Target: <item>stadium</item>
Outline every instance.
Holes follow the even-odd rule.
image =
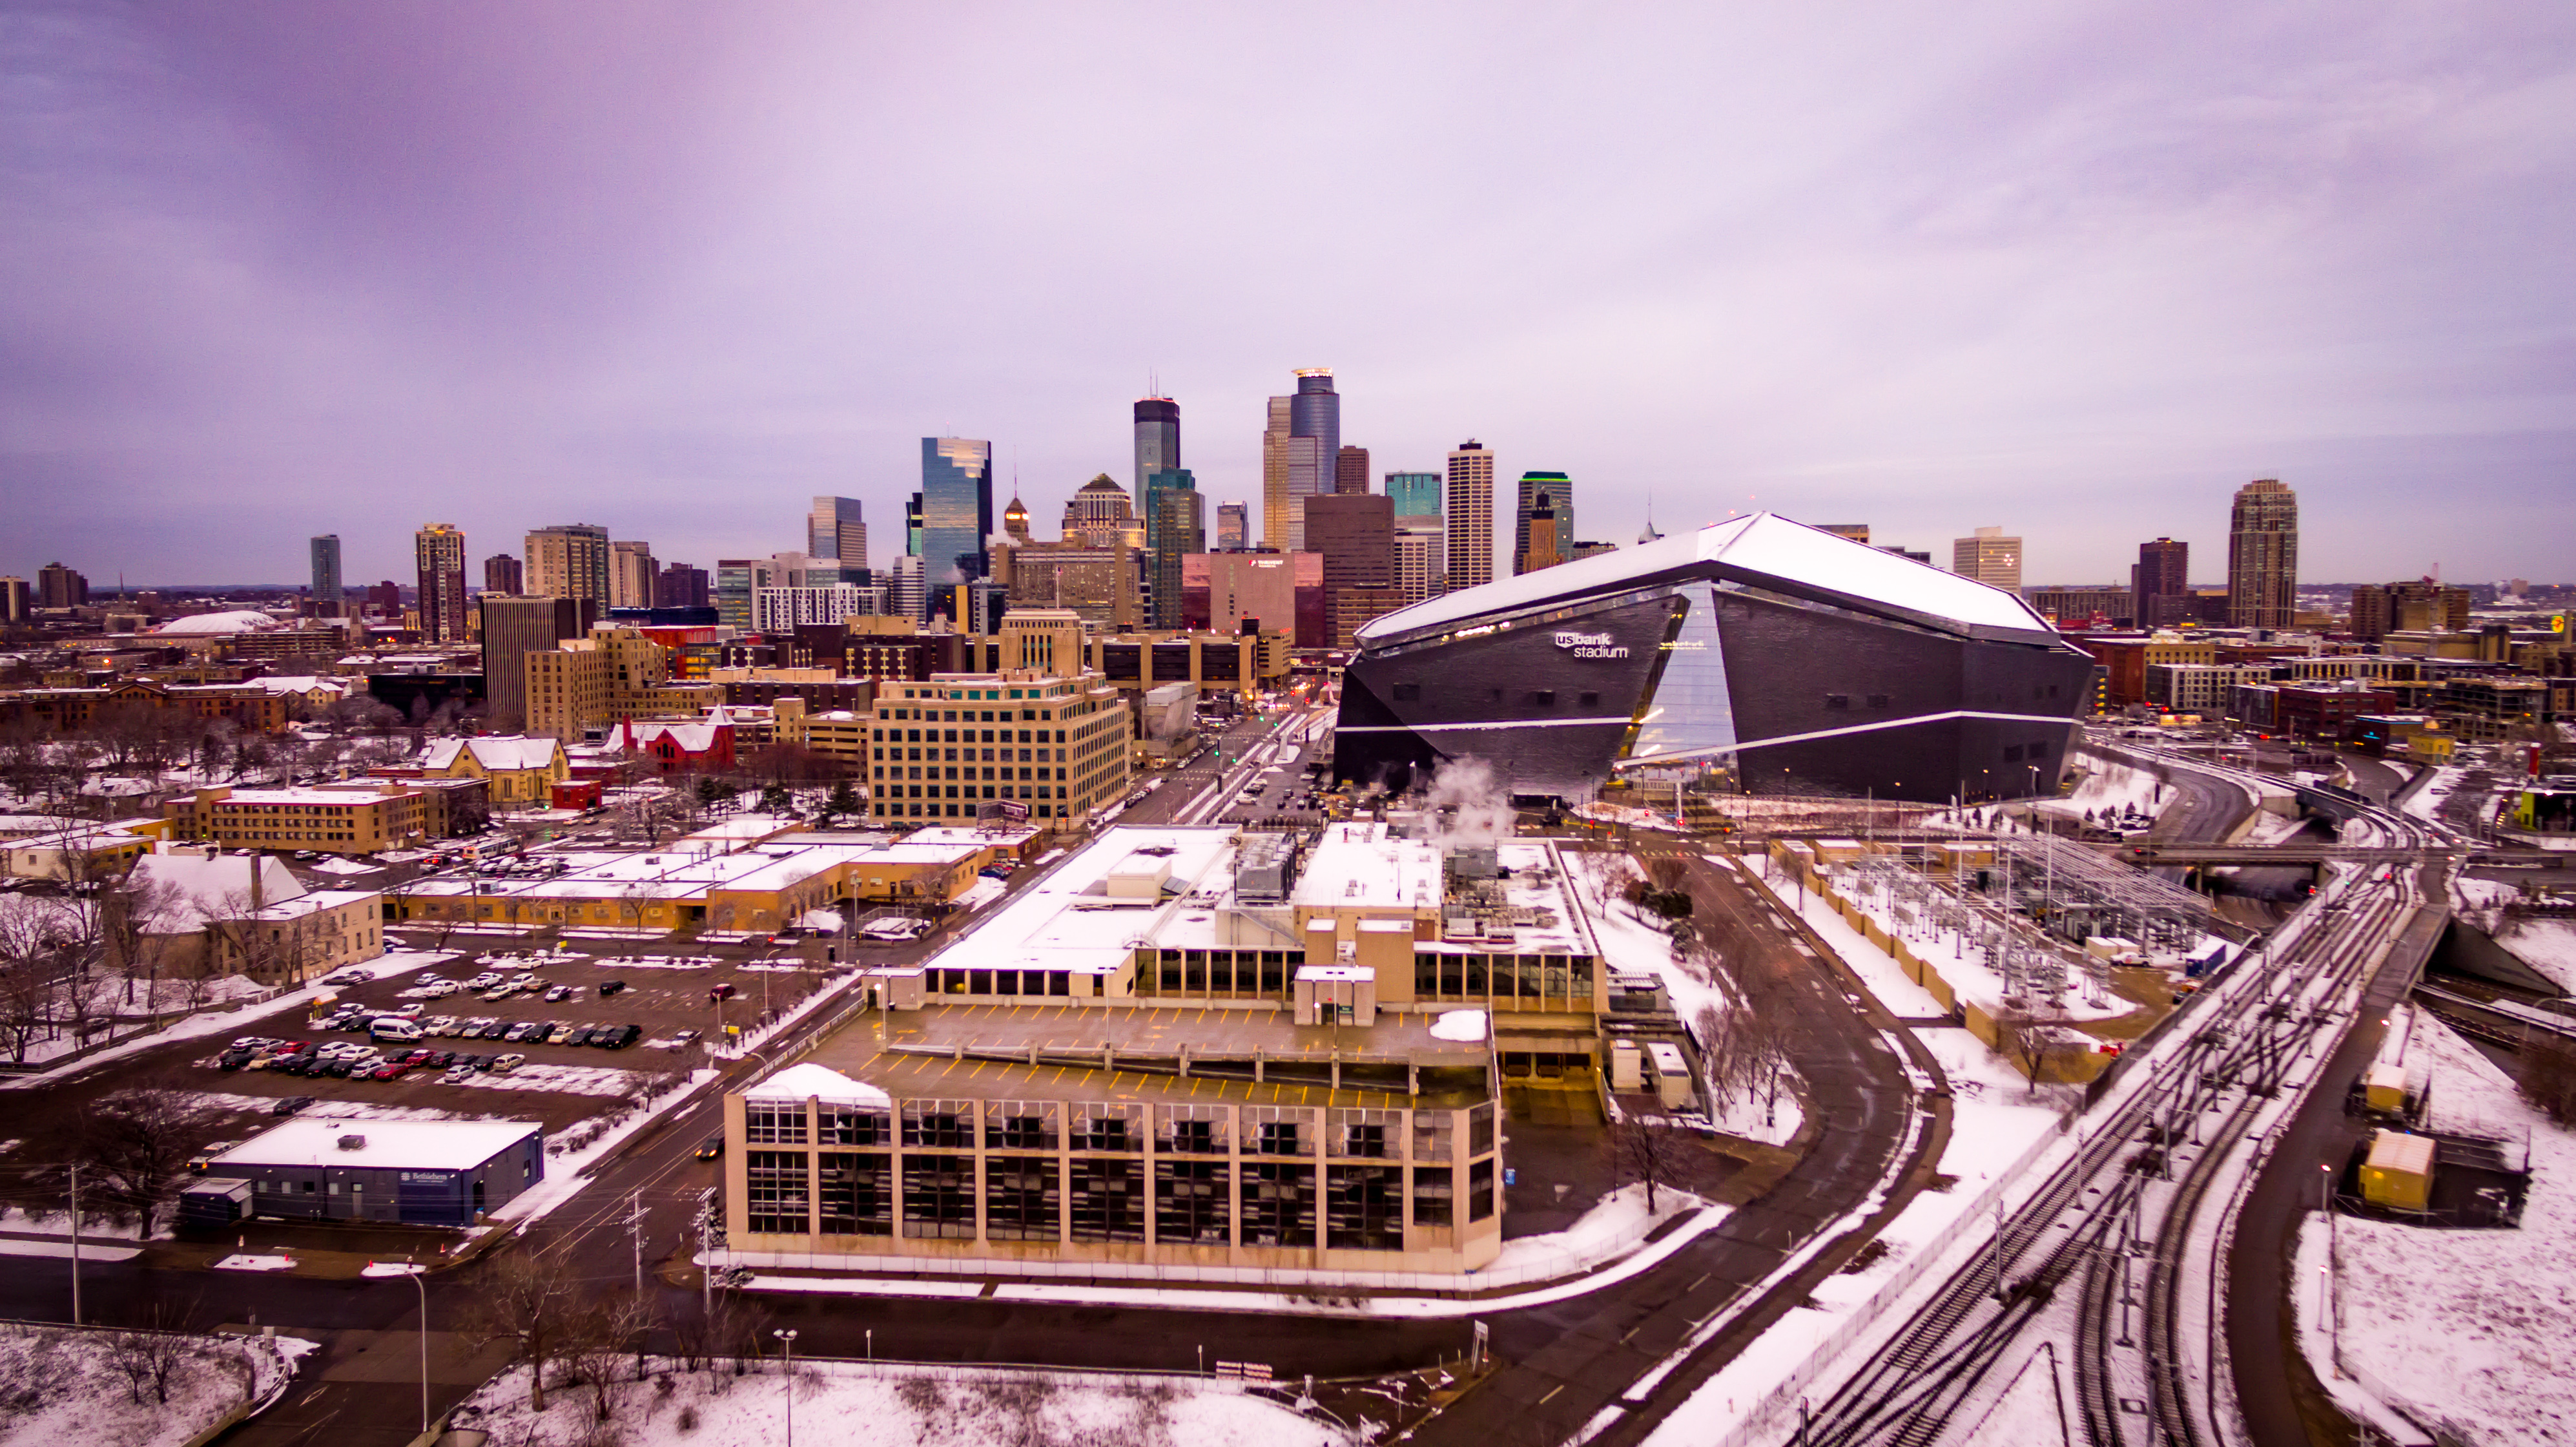
[[[1730,771],[1744,792],[1942,801],[2020,797],[2054,788],[2074,726],[2088,699],[2094,663],[2014,594],[1765,512],[1432,599],[1366,623],[1344,677],[1334,765],[1338,779],[1400,791],[1446,760],[1479,757],[1503,776],[1515,797],[1588,800],[1616,771],[1673,764]]]

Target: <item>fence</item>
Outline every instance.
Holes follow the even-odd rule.
[[[2009,1191],[2052,1150],[2077,1117],[2071,1109],[2062,1113],[2055,1125],[1991,1181],[1946,1227],[1918,1248],[1876,1292],[1852,1310],[1839,1327],[1813,1349],[1805,1360],[1758,1400],[1734,1427],[1718,1440],[1716,1447],[1742,1447],[1768,1428],[1775,1415],[1833,1365],[1842,1352],[1875,1327],[1880,1316],[1899,1302],[1959,1239],[1991,1214]]]
[[[1379,1291],[1453,1295],[1481,1294],[1494,1289],[1564,1281],[1625,1256],[1665,1224],[1694,1220],[1693,1212],[1676,1208],[1654,1218],[1622,1224],[1585,1257],[1554,1256],[1525,1264],[1454,1273],[1199,1266],[1130,1262],[1078,1262],[986,1257],[930,1258],[833,1253],[718,1251],[708,1253],[709,1266],[847,1272],[857,1269],[920,1275],[1000,1276],[1078,1281],[1143,1280],[1162,1286],[1270,1287],[1287,1292]],[[1666,1187],[1661,1193],[1696,1203],[1698,1199]]]

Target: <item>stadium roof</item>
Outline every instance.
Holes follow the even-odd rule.
[[[1655,583],[1709,577],[1914,622],[1949,632],[2044,642],[2055,640],[2055,630],[2016,594],[1769,513],[1758,513],[1454,593],[1381,616],[1358,629],[1364,646],[1484,617],[1549,606]]]

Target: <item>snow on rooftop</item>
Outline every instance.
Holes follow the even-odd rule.
[[[283,620],[266,613],[249,610],[232,610],[190,616],[172,620],[151,630],[157,636],[207,636],[267,631],[285,627]]]
[[[1355,822],[1330,825],[1302,862],[1291,898],[1301,908],[1438,910],[1442,902],[1441,855],[1430,842],[1396,837],[1384,823]]]
[[[298,1167],[463,1170],[477,1166],[542,1131],[539,1123],[523,1121],[422,1121],[348,1120],[304,1115],[290,1120],[211,1160],[209,1173],[220,1173],[223,1168]],[[361,1143],[344,1148],[344,1138]]]
[[[1022,887],[982,925],[922,962],[927,966],[1038,969],[1093,974],[1111,974],[1129,958],[1132,942],[1152,921],[1189,906],[1189,896],[1117,897],[1105,892],[1108,873],[1141,851],[1168,849],[1173,881],[1197,888],[1220,877],[1232,855],[1232,830],[1219,827],[1192,828],[1112,827],[1042,877]]]
[[[1393,636],[1578,595],[1611,591],[1641,577],[1710,563],[1757,578],[1766,577],[1959,625],[2048,633],[2051,626],[2013,593],[1769,513],[1761,513],[1449,594],[1387,614],[1360,627],[1362,645]]]
[[[461,753],[469,753],[480,767],[488,771],[519,771],[549,768],[561,750],[560,742],[551,738],[516,736],[480,736],[436,741],[429,746],[421,766],[439,771],[453,767]]]
[[[811,1098],[829,1103],[865,1105],[891,1108],[891,1097],[882,1090],[819,1064],[804,1062],[783,1070],[745,1091],[745,1099],[800,1101]]]

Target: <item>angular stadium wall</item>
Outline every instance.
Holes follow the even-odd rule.
[[[1696,762],[1732,767],[1748,792],[1933,800],[2018,797],[2054,787],[2095,665],[2013,594],[1767,513],[1432,599],[1366,624],[1345,675],[1336,750],[1336,777],[1400,789],[1446,760],[1476,756],[1495,767],[1516,795],[1587,799],[1619,768]]]

